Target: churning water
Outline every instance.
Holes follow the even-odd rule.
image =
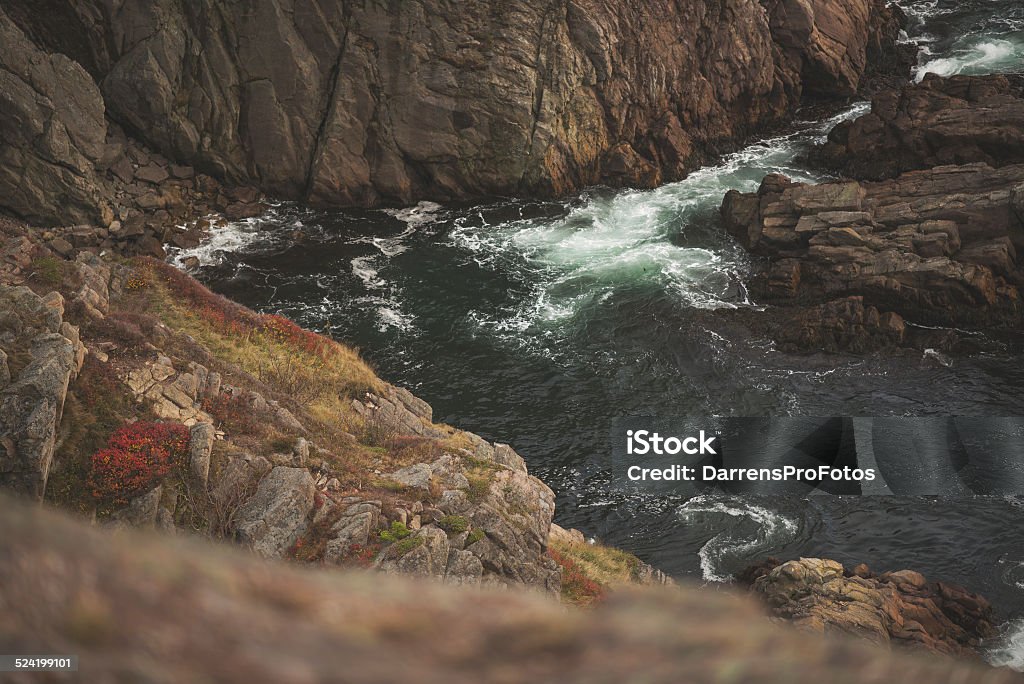
[[[591,189],[560,201],[506,200],[473,206],[442,206],[427,202],[402,210],[326,212],[283,203],[261,218],[234,224],[176,260],[198,257],[197,275],[217,290],[256,309],[277,311],[362,348],[386,379],[408,387],[433,405],[438,419],[513,444],[558,495],[558,521],[627,549],[674,575],[716,583],[765,555],[829,557],[882,569],[913,568],[931,577],[957,582],[990,596],[1006,619],[1024,618],[1024,513],[1017,499],[825,498],[739,497],[709,494],[687,499],[619,492],[592,456],[607,451],[610,419],[618,415],[1024,415],[1024,343],[1019,339],[987,340],[984,353],[949,360],[932,355],[787,355],[714,316],[718,309],[758,306],[745,290],[751,259],[721,228],[717,210],[727,189],[754,190],[766,173],[779,172],[807,182],[823,178],[798,160],[840,119],[866,111],[862,103],[827,121],[798,123],[789,134],[758,142],[676,183],[649,191]],[[1024,8],[1015,1],[900,2],[913,19],[908,37],[921,51],[920,73],[980,73],[1019,69],[1024,61]],[[1023,636],[1008,623],[1006,639],[993,650],[994,661],[1021,664]]]

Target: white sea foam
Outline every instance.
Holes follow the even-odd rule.
[[[679,510],[679,517],[691,524],[696,517],[709,515],[724,516],[733,520],[730,526],[713,537],[700,548],[699,555],[703,577],[707,582],[729,582],[733,577],[722,568],[722,561],[730,557],[745,559],[751,558],[759,550],[768,550],[792,540],[800,529],[797,521],[783,514],[752,503],[741,498],[715,494],[702,494],[687,501]],[[746,520],[757,525],[757,530],[752,535],[736,536],[736,528]]]
[[[387,283],[378,276],[378,272],[374,265],[374,258],[371,256],[362,256],[351,259],[352,273],[363,282],[364,286],[370,289],[380,289]]]
[[[427,201],[421,201],[417,205],[410,207],[398,209],[387,209],[382,211],[411,226],[419,226],[432,222],[436,219],[436,215],[443,207],[439,204]]]
[[[220,265],[227,255],[243,251],[264,237],[259,228],[261,222],[257,219],[246,219],[221,226],[213,225],[209,230],[208,235],[199,246],[187,249],[170,249],[170,263],[179,268],[185,269],[187,263],[195,259],[200,267]],[[206,218],[212,221],[217,220],[215,215]]]
[[[761,141],[723,158],[719,164],[694,171],[686,179],[654,189],[583,194],[583,201],[566,206],[565,215],[557,219],[504,218],[501,223],[489,223],[484,212],[457,220],[449,238],[456,247],[471,252],[479,265],[508,272],[510,262],[531,288],[516,312],[470,316],[478,325],[496,333],[520,334],[534,327],[541,336],[576,317],[583,309],[604,303],[618,290],[646,283],[671,290],[681,304],[694,308],[717,309],[749,305],[743,281],[748,271],[748,255],[737,247],[712,248],[687,245],[687,231],[698,231],[715,218],[722,196],[730,189],[753,192],[767,173],[782,172],[797,181],[816,181],[822,177],[800,166],[795,159],[808,145],[822,141],[829,130],[840,121],[867,112],[868,104],[861,103],[823,122],[804,122],[798,132]]]
[[[918,83],[929,73],[945,76],[961,74],[982,74],[1003,71],[1019,67],[1024,59],[1024,45],[1010,40],[994,38],[986,38],[974,40],[954,49],[950,55],[924,61],[916,70],[915,79]],[[930,56],[930,51],[921,51],[923,56]]]
[[[378,330],[384,332],[389,328],[396,328],[400,330],[409,330],[413,325],[414,317],[409,314],[403,312],[399,309],[389,306],[382,306],[377,309],[377,314],[379,325]]]
[[[985,657],[990,664],[996,667],[1007,667],[1019,672],[1024,671],[1024,620],[1017,620],[1004,626],[1001,635],[990,648],[986,650]]]

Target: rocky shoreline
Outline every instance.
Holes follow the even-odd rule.
[[[764,600],[772,616],[810,632],[851,634],[881,645],[891,645],[965,657],[977,657],[979,646],[997,635],[992,607],[985,598],[949,583],[929,581],[919,573],[909,570],[874,573],[864,563],[849,569],[832,560],[802,558],[784,563],[776,559],[770,559],[746,569],[736,580]]]
[[[751,286],[758,301],[777,306],[781,322],[773,330],[782,344],[796,349],[858,352],[897,347],[956,349],[960,341],[953,331],[909,330],[907,322],[946,328],[1019,329],[1022,311],[1019,287],[1024,279],[1017,262],[1017,251],[1024,243],[1024,150],[1014,136],[1020,136],[1023,101],[1018,78],[996,77],[928,77],[923,84],[882,92],[874,98],[871,112],[835,129],[815,157],[844,172],[848,178],[818,185],[797,184],[780,175],[767,176],[756,193],[729,192],[721,207],[725,226],[750,252],[767,258]]]
[[[554,494],[544,483],[528,474],[525,462],[512,448],[433,422],[429,404],[368,374],[366,389],[341,398],[314,396],[338,408],[327,416],[312,411],[303,389],[281,384],[293,376],[264,373],[269,365],[347,359],[348,351],[276,317],[262,317],[215,295],[168,265],[142,257],[100,256],[96,245],[59,253],[43,235],[12,222],[2,223],[0,286],[0,424],[5,449],[0,460],[0,487],[84,513],[106,524],[230,538],[262,556],[344,566],[369,564],[381,571],[436,578],[455,584],[525,586],[556,595],[562,590],[563,567],[549,554],[549,537],[564,556],[587,547],[580,534],[553,526]],[[183,427],[189,434],[180,475],[161,478],[115,505],[98,493],[90,496],[88,433],[103,439],[113,426],[154,419]],[[279,349],[282,333],[286,341],[317,344],[316,353],[289,350],[264,356],[255,367],[195,338],[251,346],[253,355]],[[672,581],[630,555],[621,553],[622,582],[664,584]],[[224,329],[196,321],[188,332],[175,328],[176,317],[197,315],[233,322]],[[117,406],[116,415],[107,416],[100,406]],[[245,321],[255,327],[238,333]]]

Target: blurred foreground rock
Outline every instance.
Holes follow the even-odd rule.
[[[772,624],[750,603],[719,592],[679,590],[620,592],[593,610],[567,610],[543,596],[527,592],[471,590],[369,574],[303,571],[199,542],[91,529],[66,517],[1,496],[0,515],[6,528],[0,542],[0,644],[5,652],[70,653],[80,656],[80,672],[74,675],[18,675],[6,681],[175,682],[446,682],[753,682],[1019,682],[1019,675],[954,660],[897,655],[857,642],[803,634]]]

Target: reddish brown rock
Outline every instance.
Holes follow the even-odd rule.
[[[992,607],[987,600],[961,587],[940,582],[931,582],[919,573],[907,569],[874,576],[864,563],[847,572],[840,563],[830,560],[802,558],[784,563],[771,559],[743,573],[747,585],[765,600],[773,616],[787,620],[801,628],[816,632],[853,634],[881,644],[919,648],[938,653],[975,656],[981,641],[996,636]]]
[[[1024,78],[1017,76],[957,76],[945,79],[929,73],[922,83],[897,90],[885,90],[874,97],[871,112],[854,120],[840,124],[830,133],[828,142],[815,153],[819,161],[851,178],[874,180],[892,178],[903,172],[944,165],[982,162],[994,167],[1024,162]]]
[[[137,533],[112,535],[38,507],[26,507],[0,495],[0,515],[7,533],[0,536],[0,641],[13,652],[75,653],[80,659],[80,676],[102,682],[178,681],[258,682],[347,681],[355,684],[412,681],[428,684],[492,682],[691,682],[701,684],[726,681],[798,684],[885,682],[992,684],[1021,681],[1018,674],[957,660],[886,652],[856,640],[795,633],[769,622],[755,605],[724,593],[696,588],[620,591],[590,610],[570,610],[546,597],[518,590],[482,590],[355,572],[301,570],[188,539]]]
[[[72,56],[100,83],[107,115],[155,151],[235,184],[250,184],[274,195],[325,205],[368,205],[514,194],[564,194],[598,182],[647,187],[677,178],[767,127],[786,120],[804,97],[845,99],[882,71],[907,75],[896,41],[901,18],[881,0],[648,0],[642,3],[584,0],[514,3],[486,0],[458,3],[298,3],[270,0],[241,4],[209,0],[183,5],[175,0],[131,4],[113,0],[73,0],[43,12],[29,0],[10,0],[4,9],[42,47]],[[152,155],[132,157],[148,178]],[[123,162],[113,172],[127,178]]]
[[[1024,192],[1024,164],[993,169],[984,163],[911,172],[881,183],[846,181],[818,185],[796,184],[781,176],[767,176],[757,194],[728,193],[721,210],[727,230],[753,252],[771,259],[752,284],[756,295],[766,302],[794,306],[816,306],[839,299],[857,297],[871,323],[900,338],[903,319],[929,324],[955,326],[1019,324],[1021,313],[1019,286],[1024,280],[1016,261],[1017,250],[1024,245],[1024,224],[1016,208]],[[852,318],[845,313],[837,318],[861,323],[860,309],[855,305]]]

